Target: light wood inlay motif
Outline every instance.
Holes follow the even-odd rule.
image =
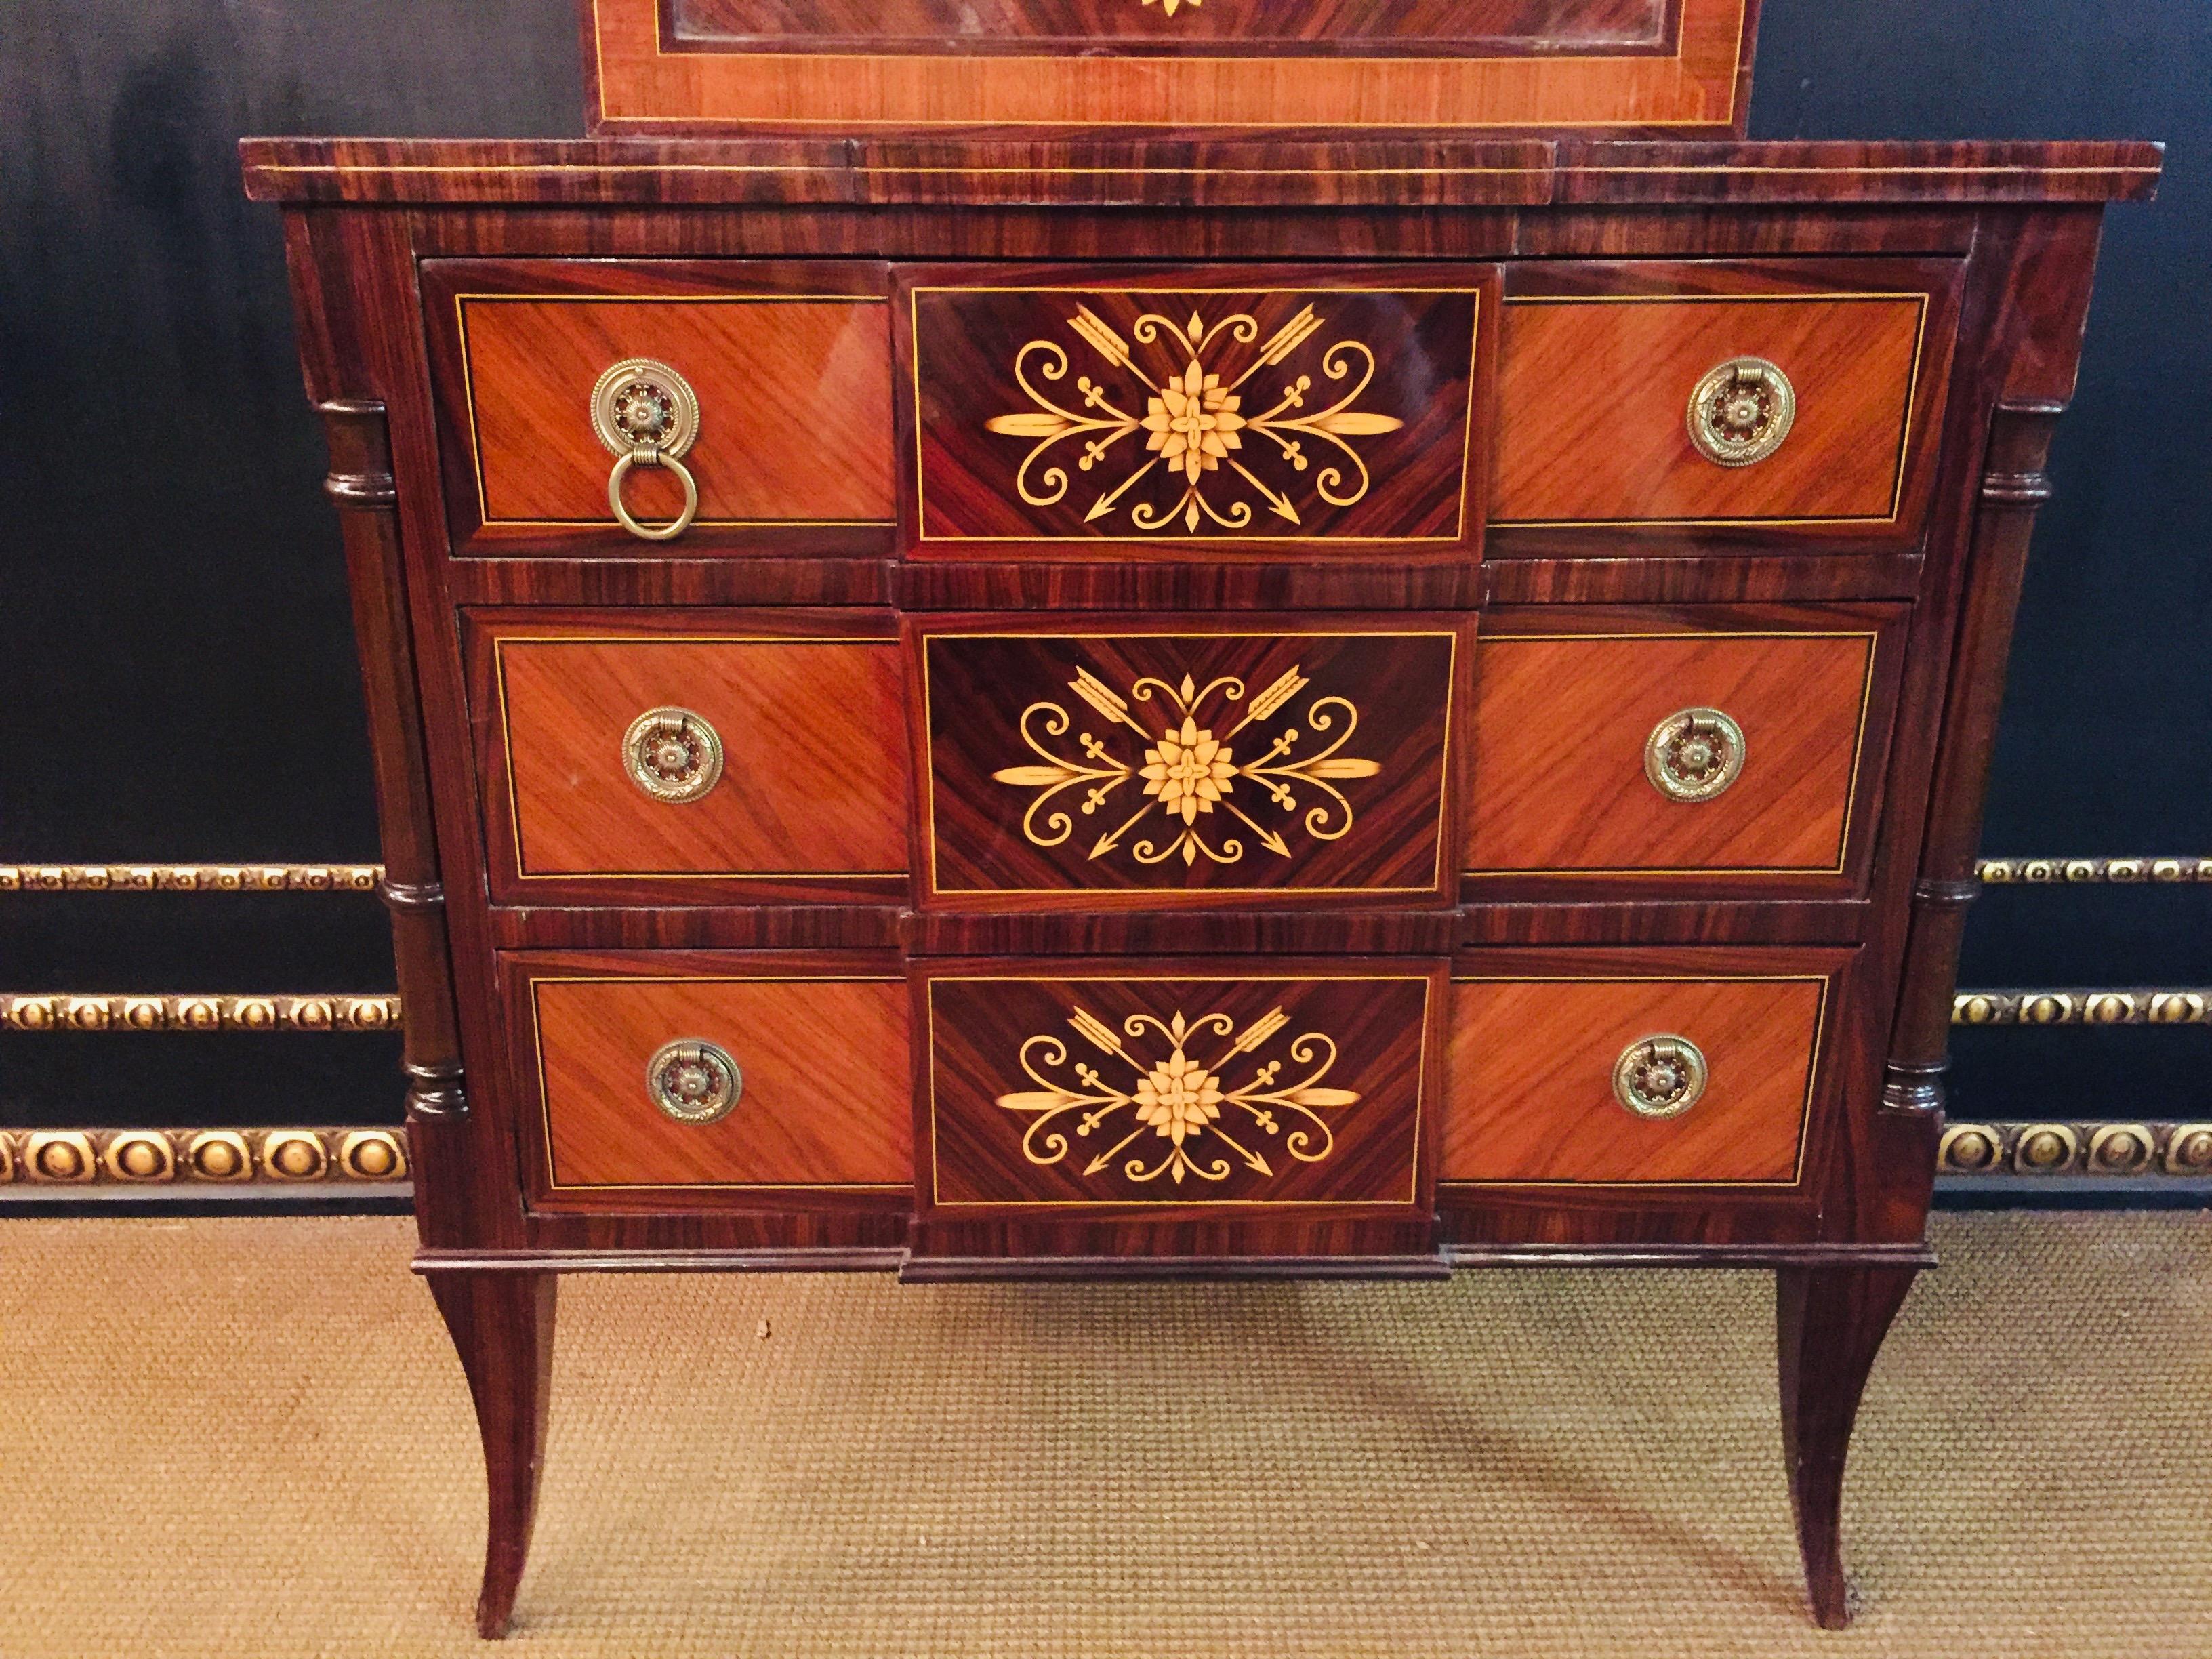
[[[1474,374],[1483,268],[1441,266],[1427,271],[1352,272],[1301,287],[1239,286],[1231,272],[1194,270],[1187,286],[1049,286],[977,274],[970,286],[934,283],[943,267],[917,272],[907,296],[917,555],[954,557],[954,543],[1133,544],[1129,556],[1174,555],[1174,544],[1428,544],[1431,553],[1480,538],[1480,498],[1469,501],[1474,424]]]
[[[907,863],[903,702],[898,649],[890,641],[705,638],[507,638],[495,640],[502,744],[512,782],[520,871],[524,878],[626,874],[899,873]],[[668,704],[695,710],[716,730],[727,752],[723,775],[700,799],[678,804],[655,799],[633,783],[623,765],[623,733],[641,712]]]
[[[907,1045],[908,999],[903,981],[806,979],[568,977],[556,972],[532,978],[527,1017],[536,1020],[551,1184],[556,1189],[659,1186],[903,1183],[911,1178],[911,1115]],[[728,1052],[743,1072],[743,1095],[727,1115],[708,1124],[677,1122],[656,1107],[647,1091],[647,1062],[664,1044],[681,1039],[709,1041]]]
[[[1503,307],[1492,523],[1624,522],[1715,520],[1889,520],[1897,513],[1927,300],[1909,294],[1887,297],[1513,298]],[[1716,365],[1742,356],[1765,358],[1780,368],[1796,387],[1796,416],[1787,437],[1772,455],[1747,467],[1722,467],[1697,453],[1685,421],[1692,388]]]
[[[636,356],[666,362],[690,383],[702,405],[700,436],[685,458],[701,491],[696,523],[883,521],[893,517],[888,315],[880,301],[704,294],[680,298],[532,297],[459,295],[481,509],[486,524],[613,524],[606,495],[610,457],[592,428],[589,404],[593,386],[610,364]],[[637,469],[628,482],[628,501],[641,519],[672,520],[684,503],[679,483],[657,469]]]
[[[1064,979],[949,974],[927,982],[930,1123],[935,1206],[1213,1207],[1224,1205],[1412,1204],[1420,1195],[1424,1048],[1432,988],[1428,976],[1383,965],[1322,977],[1274,977],[1261,970],[1235,978],[1200,968],[1183,976],[1082,972]]]
[[[1493,1182],[1789,1182],[1796,1179],[1820,1030],[1826,980],[1803,979],[1454,981],[1447,1065],[1442,1179]],[[1641,1118],[1623,1107],[1613,1093],[1613,1070],[1624,1048],[1661,1033],[1686,1038],[1704,1054],[1710,1074],[1703,1096],[1679,1118]]]
[[[1452,632],[1298,632],[1287,626],[1280,633],[922,634],[919,641],[927,722],[929,884],[934,895],[1100,894],[1129,890],[1429,894],[1438,884],[1455,641]]]
[[[1862,747],[1876,636],[1868,633],[1535,635],[1491,635],[1478,644],[1466,854],[1470,872],[1651,871],[1840,871]],[[1676,711],[1700,705],[1723,710],[1743,729],[1743,769],[1724,792],[1699,801],[1674,800],[1651,786],[1644,769],[1645,745],[1655,726]]]

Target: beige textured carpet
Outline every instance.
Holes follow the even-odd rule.
[[[902,1286],[873,1276],[565,1280],[548,1471],[513,1648],[543,1656],[1169,1656],[1175,1659],[1354,1656],[2184,1656],[2212,1654],[2212,1217],[2050,1215],[1947,1218],[1936,1232],[1948,1266],[1923,1279],[1875,1376],[1846,1505],[1860,1619],[1851,1632],[1823,1636],[1805,1621],[1778,1449],[1768,1279],[1751,1273],[1477,1273],[1433,1285]],[[15,1221],[0,1225],[0,1655],[467,1656],[483,1492],[463,1383],[426,1294],[404,1268],[412,1224],[400,1220]]]

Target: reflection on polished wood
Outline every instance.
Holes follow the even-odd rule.
[[[697,974],[672,978],[650,957],[578,960],[533,958],[518,966],[528,991],[521,1007],[535,1029],[534,1070],[541,1079],[550,1199],[584,1200],[626,1188],[905,1184],[911,1179],[911,1112],[907,1086],[907,991],[902,979],[852,979],[853,964],[832,959],[772,969],[735,957],[697,964]],[[726,1051],[743,1070],[743,1091],[732,1110],[711,1123],[676,1121],[658,1107],[648,1087],[649,1060],[668,1042],[706,1041]]]
[[[1478,646],[1465,860],[1472,872],[1840,872],[1862,757],[1878,763],[1886,748],[1886,732],[1861,731],[1872,689],[1877,630],[1838,615],[1834,631],[1660,630],[1565,635],[1492,632]],[[1735,781],[1706,799],[1673,799],[1647,779],[1646,747],[1655,726],[1692,705],[1717,708],[1743,731],[1743,761]]]
[[[1513,296],[1504,307],[1498,388],[1500,437],[1492,504],[1494,518],[1504,522],[1889,520],[1899,511],[1906,461],[1906,423],[1916,389],[1927,299],[1910,295],[1878,298],[1753,297],[1734,300]],[[1748,354],[1772,361],[1796,386],[1796,415],[1787,437],[1768,458],[1742,467],[1721,466],[1698,453],[1685,424],[1685,406],[1699,379],[1719,362]]]
[[[506,618],[487,628],[483,647],[499,699],[489,764],[511,781],[512,826],[494,824],[502,858],[521,881],[545,884],[625,876],[898,875],[908,864],[902,672],[896,646],[886,639],[775,637],[785,630],[706,626],[693,631],[611,633],[602,624],[546,624]],[[674,705],[691,710],[719,735],[725,751],[720,781],[694,800],[657,799],[631,780],[624,736],[642,713]]]
[[[1827,981],[1817,970],[1810,977],[1761,979],[1454,981],[1442,1176],[1445,1181],[1740,1183],[1794,1182],[1811,1094]],[[1680,1115],[1657,1119],[1624,1109],[1612,1085],[1618,1056],[1655,1033],[1678,1034],[1696,1044],[1709,1068],[1705,1088]]]

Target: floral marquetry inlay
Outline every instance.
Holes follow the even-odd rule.
[[[1151,675],[1135,680],[1126,698],[1087,669],[1079,670],[1069,687],[1107,730],[1074,730],[1075,755],[1064,752],[1076,720],[1059,702],[1032,702],[1019,717],[1020,737],[1042,763],[1005,767],[991,774],[996,782],[1036,792],[1021,821],[1024,836],[1040,848],[1060,846],[1076,834],[1075,813],[1099,823],[1086,857],[1094,861],[1121,850],[1140,865],[1157,865],[1170,859],[1233,865],[1247,854],[1243,830],[1267,853],[1291,859],[1291,842],[1254,812],[1289,815],[1281,827],[1322,842],[1339,840],[1352,828],[1354,811],[1338,783],[1376,776],[1380,763],[1341,753],[1358,725],[1358,709],[1343,696],[1322,696],[1295,708],[1310,680],[1294,665],[1249,698],[1243,679],[1224,675],[1200,684],[1187,672],[1176,684]],[[1137,718],[1137,704],[1155,715],[1159,730]]]
[[[1117,1030],[1079,1006],[1071,1010],[1068,1025],[1109,1064],[1074,1057],[1066,1039],[1049,1031],[1030,1036],[1021,1046],[1020,1064],[1037,1089],[998,1096],[998,1107],[1030,1118],[1021,1147],[1030,1164],[1048,1166],[1087,1152],[1081,1175],[1089,1179],[1116,1167],[1129,1182],[1224,1181],[1240,1166],[1267,1178],[1277,1173],[1269,1154],[1312,1164],[1329,1156],[1336,1139],[1322,1113],[1358,1103],[1358,1091],[1322,1085],[1339,1057],[1335,1040],[1318,1031],[1304,1031],[1272,1058],[1260,1058],[1290,1024],[1279,1006],[1240,1030],[1232,1017],[1217,1011],[1190,1020],[1179,1010],[1165,1020],[1149,1013],[1131,1013]],[[1201,1044],[1219,1045],[1205,1059],[1190,1052]]]
[[[1342,338],[1322,349],[1311,372],[1291,373],[1283,366],[1326,325],[1314,305],[1307,304],[1249,354],[1238,350],[1260,340],[1260,323],[1247,311],[1209,320],[1196,308],[1181,323],[1154,311],[1138,316],[1127,339],[1088,306],[1078,304],[1066,325],[1118,379],[1077,374],[1069,393],[1070,351],[1057,339],[1030,339],[1015,353],[1013,379],[1033,408],[988,418],[987,431],[1032,442],[1014,475],[1020,500],[1036,507],[1057,506],[1075,487],[1066,461],[1087,479],[1086,526],[1119,516],[1137,532],[1249,531],[1262,510],[1291,528],[1304,525],[1300,504],[1346,507],[1362,501],[1372,485],[1367,463],[1352,441],[1400,430],[1401,418],[1356,408],[1376,375],[1376,353],[1363,341]]]

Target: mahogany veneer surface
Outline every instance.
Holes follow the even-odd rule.
[[[710,617],[655,630],[635,616],[557,624],[510,612],[479,625],[476,649],[485,666],[489,775],[502,784],[490,824],[502,893],[620,878],[876,877],[885,897],[907,864],[906,767],[900,661],[895,642],[868,637],[868,617],[823,618],[824,637],[794,635],[789,622],[771,613],[754,624]],[[723,776],[702,798],[678,804],[654,799],[632,781],[624,765],[623,734],[640,714],[669,706],[701,715],[725,745]]]
[[[902,1184],[911,1180],[911,1108],[907,1088],[908,994],[899,977],[869,977],[863,966],[836,959],[757,966],[738,957],[668,975],[648,956],[622,959],[515,958],[514,975],[534,1042],[547,1158],[545,1197],[584,1199],[622,1188]],[[647,1092],[647,1062],[665,1043],[702,1039],[725,1048],[743,1071],[743,1094],[726,1116],[708,1125],[678,1122],[660,1111]]]
[[[1817,971],[1803,976],[1454,980],[1441,1173],[1444,1180],[1496,1182],[1785,1183],[1796,1181],[1830,990],[1829,978]],[[1613,1095],[1614,1063],[1630,1045],[1659,1034],[1686,1037],[1705,1055],[1711,1072],[1705,1094],[1680,1117],[1657,1121],[1636,1115]]]
[[[450,420],[448,493],[460,537],[479,527],[514,532],[604,527],[618,534],[606,495],[613,457],[593,431],[589,400],[601,373],[627,357],[664,362],[692,385],[702,408],[698,438],[683,460],[698,483],[697,526],[883,522],[891,518],[890,338],[879,268],[736,262],[439,261],[424,268],[428,319],[440,344]],[[680,485],[665,469],[635,468],[624,488],[632,514],[652,521],[672,520],[684,503]]]
[[[1877,647],[1889,615],[1838,613],[1825,627],[1704,629],[1665,611],[1620,619],[1594,632],[1547,632],[1544,612],[1524,611],[1480,642],[1476,660],[1465,851],[1470,872],[1842,873],[1863,769],[1885,758],[1887,732],[1875,724]],[[1680,710],[1716,708],[1742,727],[1744,764],[1736,780],[1716,797],[1686,803],[1662,793],[1645,775],[1645,744],[1656,726]]]
[[[1632,523],[1708,520],[1892,520],[1900,513],[1931,295],[1906,294],[1850,295],[1842,281],[1829,296],[1621,294],[1510,297],[1503,314],[1493,516],[1503,522]],[[1778,451],[1749,466],[1723,467],[1697,452],[1685,421],[1692,388],[1714,366],[1747,355],[1772,361],[1792,381],[1797,398],[1795,422]]]

